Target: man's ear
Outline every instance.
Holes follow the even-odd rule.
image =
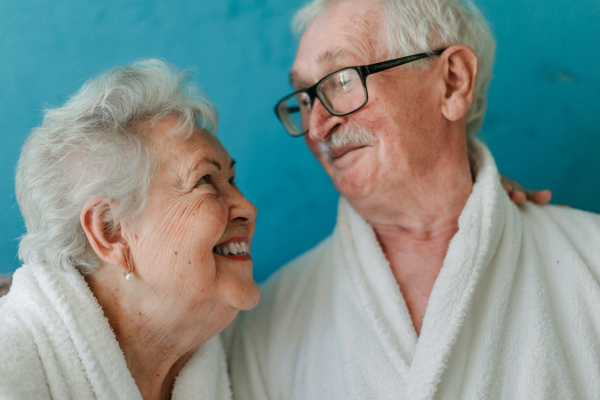
[[[100,259],[108,263],[126,268],[126,257],[128,249],[128,245],[121,233],[121,224],[115,220],[111,202],[103,198],[96,198],[88,201],[83,208],[80,215],[80,222],[91,246]]]
[[[445,87],[445,92],[442,101],[442,112],[446,119],[450,121],[457,121],[464,117],[472,104],[477,73],[478,62],[477,57],[470,47],[463,45],[456,45],[450,47],[443,52],[441,57]]]

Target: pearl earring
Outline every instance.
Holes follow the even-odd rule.
[[[131,273],[132,269],[128,261],[126,259],[127,271],[128,272],[124,271],[123,273],[126,281],[132,281],[134,277],[133,273],[132,272]]]

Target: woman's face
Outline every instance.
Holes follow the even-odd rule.
[[[216,137],[198,128],[187,142],[171,139],[166,134],[176,123],[175,118],[167,117],[148,131],[150,146],[158,160],[158,170],[152,177],[148,201],[143,211],[124,236],[128,243],[135,271],[135,283],[145,285],[146,294],[139,297],[141,302],[158,302],[158,306],[191,315],[202,315],[220,320],[225,327],[239,310],[251,309],[257,304],[260,296],[258,287],[252,276],[251,241],[255,227],[256,209],[242,194],[235,184],[235,171],[232,159]]]

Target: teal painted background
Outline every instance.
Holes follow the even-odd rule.
[[[115,65],[125,64],[144,57],[160,57],[182,68],[197,70],[198,82],[220,110],[219,136],[238,163],[239,186],[260,211],[253,252],[256,276],[261,281],[285,262],[322,239],[333,229],[337,196],[323,172],[307,150],[302,139],[288,138],[271,111],[276,101],[288,92],[287,73],[292,63],[296,42],[289,30],[289,20],[302,2],[271,0],[136,1],[46,0],[0,0],[0,222],[0,273],[11,273],[19,264],[16,256],[18,239],[24,228],[14,196],[14,169],[22,143],[30,129],[40,123],[43,107],[59,105],[89,77]],[[481,137],[489,144],[502,172],[532,188],[552,188],[555,202],[600,213],[600,50],[600,0],[480,0],[476,2],[490,21],[498,41],[497,60],[489,97],[489,108]]]

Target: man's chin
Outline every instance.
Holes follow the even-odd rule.
[[[376,164],[365,154],[358,155],[351,157],[336,163],[332,161],[327,171],[334,185],[339,193],[343,196],[349,198],[359,198],[369,194],[376,179]]]

